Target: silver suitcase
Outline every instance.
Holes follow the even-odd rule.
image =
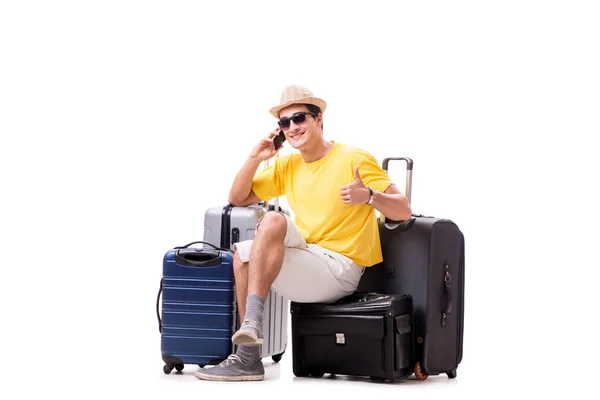
[[[224,248],[233,248],[233,243],[254,238],[258,221],[268,210],[269,205],[255,204],[245,207],[234,207],[230,205],[223,207],[213,207],[208,209],[205,214],[204,225],[204,241],[211,243]],[[280,361],[287,345],[288,312],[289,308],[288,300],[271,290],[265,300],[264,308],[263,343],[261,353],[263,358],[271,356],[274,362]],[[275,201],[275,207],[279,208],[278,201]],[[289,215],[289,211],[281,210],[285,213]],[[235,321],[239,326],[239,317]]]

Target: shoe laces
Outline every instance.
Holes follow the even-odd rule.
[[[235,354],[230,354],[227,359],[224,362],[226,366],[232,362],[241,362],[241,359]]]
[[[253,328],[258,329],[259,327],[259,325],[257,321],[255,320],[245,319],[243,323],[243,325],[246,325]]]

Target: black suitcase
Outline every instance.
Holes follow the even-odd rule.
[[[401,222],[380,219],[379,226],[384,262],[366,269],[357,290],[393,294],[410,294],[413,300],[414,313],[415,363],[414,371],[417,379],[426,379],[428,375],[437,375],[446,373],[450,379],[456,377],[458,364],[462,361],[463,347],[464,299],[464,235],[452,220],[414,215],[410,220]],[[412,182],[413,159],[402,157],[400,158],[388,158],[383,161],[383,168],[387,173],[389,160],[404,160],[407,164],[406,195],[410,201]]]
[[[355,293],[334,303],[301,303],[291,302],[293,371],[296,376],[307,376],[322,377],[325,373],[360,376],[367,376],[374,381],[394,380],[406,378],[413,373],[413,333],[412,300],[409,295],[383,295],[375,293]]]

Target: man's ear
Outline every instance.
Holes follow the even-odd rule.
[[[319,113],[315,119],[316,119],[317,125],[318,123],[321,128],[323,124],[323,114],[321,113]]]

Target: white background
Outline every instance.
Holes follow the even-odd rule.
[[[599,273],[597,138],[600,128],[600,14],[597,2],[571,1],[433,2],[135,1],[5,1],[0,6],[0,133],[2,312],[2,392],[14,384],[20,394],[71,393],[91,399],[122,394],[152,398],[226,393],[226,389],[269,396],[355,393],[359,387],[371,396],[496,396],[566,392],[579,393],[592,382],[598,365],[597,324]],[[453,219],[466,236],[466,277],[464,358],[455,381],[442,377],[414,385],[377,386],[292,379],[291,352],[283,357],[278,385],[211,386],[194,378],[163,375],[155,304],[164,253],[172,247],[201,239],[206,208],[225,204],[230,183],[256,141],[276,126],[267,109],[277,104],[284,85],[303,84],[328,102],[324,133],[328,139],[363,147],[380,161],[386,156],[410,156],[415,160],[413,206],[415,212]],[[399,164],[389,172],[402,188],[404,173]]]

